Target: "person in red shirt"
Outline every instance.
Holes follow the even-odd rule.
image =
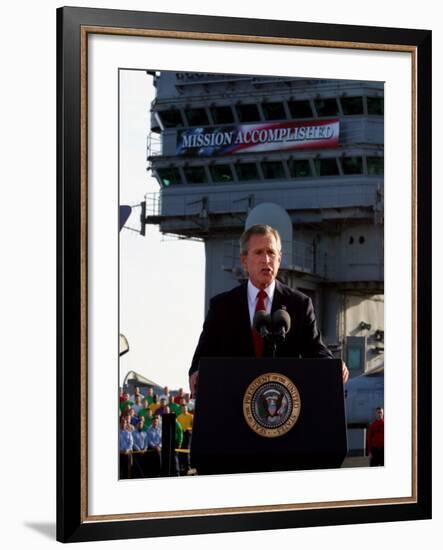
[[[370,466],[384,466],[384,411],[382,407],[378,407],[376,410],[376,420],[370,424],[367,433],[367,452],[370,457]]]
[[[180,405],[181,403],[181,401],[184,397],[184,392],[183,388],[179,388],[178,392],[174,398],[174,401],[175,403]]]

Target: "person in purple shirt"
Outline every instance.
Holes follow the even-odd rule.
[[[166,412],[167,404],[167,399],[163,397],[161,398],[160,399],[160,406],[155,412],[155,414],[161,416]]]

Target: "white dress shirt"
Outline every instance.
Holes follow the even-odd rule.
[[[261,291],[253,285],[249,279],[248,281],[247,288],[248,302],[249,314],[251,326],[252,326],[253,321],[256,309],[258,298],[258,293]],[[264,289],[265,293],[266,293],[265,302],[266,313],[270,314],[271,311],[273,298],[275,290],[275,279],[268,287]]]

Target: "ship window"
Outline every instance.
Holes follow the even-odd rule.
[[[164,127],[167,128],[179,127],[183,126],[183,122],[181,114],[178,109],[171,109],[169,110],[160,111],[159,114],[161,120]]]
[[[208,117],[206,112],[204,108],[190,108],[185,110],[186,117],[188,121],[188,125],[191,126],[208,125],[209,123]]]
[[[189,166],[184,168],[185,175],[188,183],[190,184],[203,183],[207,182],[206,174],[203,166]]]
[[[298,119],[299,118],[312,118],[313,114],[309,100],[298,100],[294,101],[289,101],[288,104],[289,108],[292,118]]]
[[[252,122],[259,121],[260,117],[257,105],[255,104],[244,104],[242,105],[237,105],[236,107],[240,122]]]
[[[161,168],[157,170],[158,175],[161,179],[162,183],[165,187],[176,184],[181,184],[182,182],[180,174],[178,168]]]
[[[366,337],[351,336],[347,336],[346,339],[346,363],[349,370],[353,373],[364,372],[366,350]]]
[[[305,159],[299,159],[297,160],[291,160],[289,163],[289,169],[291,177],[311,177],[311,169],[310,165],[309,160]]]
[[[384,113],[384,101],[382,97],[368,97],[367,100],[368,110],[368,114],[371,115],[383,115]]]
[[[240,163],[235,165],[235,171],[236,169],[238,179],[242,181],[246,181],[255,180],[259,179],[259,176],[256,164],[254,163]]]
[[[362,157],[345,157],[341,159],[342,164],[343,172],[346,175],[362,174]]]
[[[338,165],[335,158],[326,158],[322,159],[318,159],[314,160],[316,172],[318,176],[330,176],[339,175]]]
[[[270,103],[263,103],[262,106],[265,120],[278,120],[285,119],[286,117],[285,111],[283,103],[279,102],[274,102]]]
[[[351,371],[360,370],[362,361],[361,351],[360,347],[353,347],[349,346],[347,350],[347,364],[349,368]]]
[[[315,104],[318,116],[334,116],[339,114],[337,102],[335,98],[326,98],[324,99],[319,99],[315,100]]]
[[[230,106],[215,106],[211,108],[211,112],[214,124],[228,124],[234,122],[234,116],[232,110]]]
[[[263,172],[264,179],[281,179],[285,178],[285,174],[284,170],[283,163],[279,161],[266,161],[261,163]]]
[[[371,175],[383,175],[384,173],[384,158],[382,157],[368,157],[367,160],[367,164],[368,174]]]
[[[226,164],[227,165],[214,165],[210,167],[211,176],[214,182],[220,183],[233,182],[233,176],[230,165]]]
[[[363,114],[363,97],[342,97],[341,102],[343,110],[343,115],[358,115]]]

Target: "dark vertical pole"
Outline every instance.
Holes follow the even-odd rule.
[[[173,476],[175,472],[175,464],[174,460],[175,454],[175,427],[176,415],[172,412],[171,414],[162,414],[162,469],[161,476]]]
[[[146,234],[146,200],[140,203],[141,208],[140,221],[140,234],[143,236],[147,235]]]

